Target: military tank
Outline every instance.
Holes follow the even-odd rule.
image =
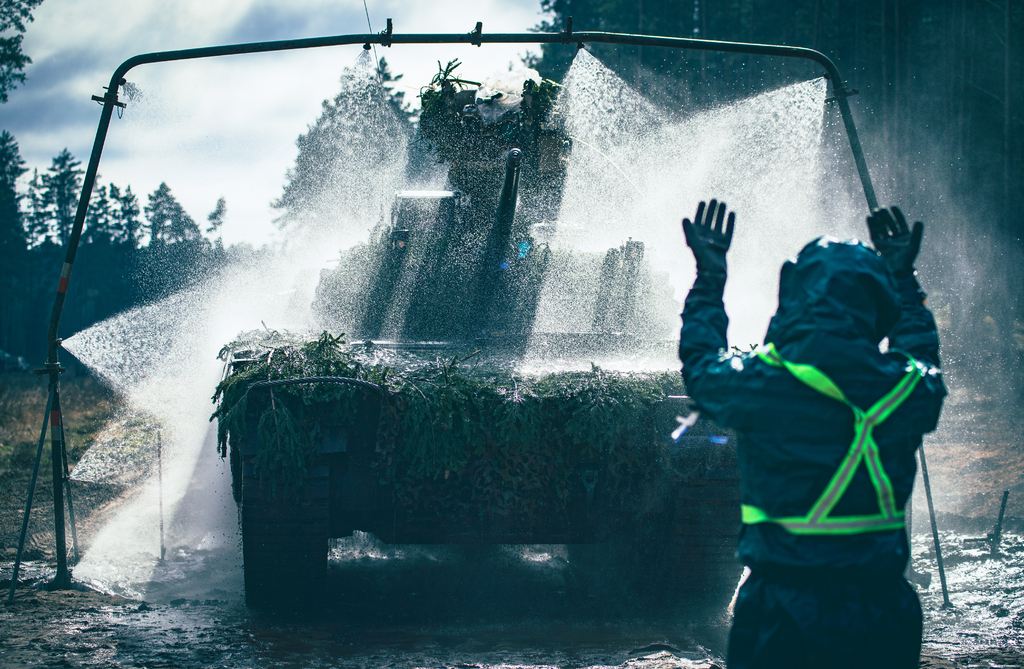
[[[675,347],[644,329],[652,310],[674,319],[679,306],[644,259],[644,241],[630,239],[600,255],[552,245],[572,142],[557,123],[557,85],[527,72],[480,84],[457,79],[450,63],[424,92],[420,135],[449,166],[447,190],[397,192],[388,213],[374,228],[368,241],[345,252],[334,269],[323,271],[312,308],[325,332],[317,339],[289,340],[274,333],[254,333],[225,348],[226,376],[218,391],[221,442],[231,464],[242,529],[246,596],[252,605],[311,598],[321,591],[328,568],[328,540],[368,531],[387,544],[566,544],[573,573],[614,565],[635,589],[678,596],[683,601],[728,601],[741,572],[732,554],[739,520],[739,479],[734,436],[704,421],[682,421],[693,412],[678,373],[613,373],[594,367],[529,375],[515,371],[525,357],[586,360],[610,353]],[[536,321],[546,291],[577,305],[576,330],[542,331]],[[327,332],[347,332],[345,342]]]

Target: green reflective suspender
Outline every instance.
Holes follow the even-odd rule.
[[[804,517],[772,518],[760,508],[742,504],[742,521],[746,524],[772,522],[780,525],[793,534],[810,535],[844,535],[903,528],[905,512],[896,509],[892,484],[882,465],[878,449],[872,434],[873,428],[882,422],[909,397],[924,372],[924,368],[908,355],[911,370],[891,391],[865,411],[850,402],[834,382],[825,374],[811,365],[792,363],[781,358],[774,345],[770,343],[758,351],[758,356],[769,365],[786,368],[800,381],[819,392],[849,406],[854,414],[855,435],[849,450],[823,492]],[[870,515],[830,517],[830,513],[845,493],[863,459],[877,494],[880,513]]]

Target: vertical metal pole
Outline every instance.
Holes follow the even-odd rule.
[[[915,573],[913,565],[913,552],[912,548],[913,538],[913,492],[911,491],[904,508],[905,524],[905,530],[907,537],[907,541],[909,549],[908,562],[903,575],[908,578]]]
[[[160,534],[160,561],[164,560],[165,554],[164,529],[163,499],[162,472],[162,446],[161,433],[158,429],[157,437],[158,475],[159,516]]]
[[[901,89],[901,59],[900,55],[902,38],[900,12],[900,0],[893,0],[893,14],[892,18],[893,30],[892,46],[893,50],[892,79],[893,84],[891,110],[892,130],[892,137],[891,142],[896,169],[894,174],[896,182],[894,188],[897,192],[901,192],[904,177],[906,173],[901,146],[901,117],[900,113]]]
[[[51,451],[53,482],[53,495],[55,546],[57,565],[55,577],[47,587],[51,590],[68,589],[72,585],[67,563],[67,550],[65,532],[62,453],[60,396],[59,385],[55,383],[53,406],[50,413]]]
[[[840,109],[841,114],[854,157],[855,162],[869,208],[872,212],[878,208],[878,201],[870,177],[862,149],[847,98],[849,94],[842,83],[833,80],[833,94]]]
[[[59,341],[57,332],[69,283],[88,209],[89,200],[96,181],[100,157],[114,106],[117,101],[117,91],[116,86],[104,96],[105,103],[102,112],[89,162],[83,182],[75,219],[70,237],[66,245],[65,261],[62,267],[48,329],[48,352],[47,365],[57,370]]]
[[[918,450],[929,511],[931,523],[933,538],[944,602],[942,607],[947,608],[951,607],[945,575],[940,543],[934,510],[929,479],[924,450],[922,445]]]
[[[1012,152],[1011,134],[1012,128],[1012,96],[1013,92],[1011,75],[1012,59],[1011,43],[1012,35],[1012,23],[1011,0],[1005,0],[1004,29],[1005,33],[1004,42],[1004,163],[1003,167],[1004,175],[1004,229],[1011,230],[1011,192]]]
[[[890,140],[890,92],[889,87],[890,83],[888,59],[888,43],[887,0],[881,0],[881,6],[879,19],[880,23],[880,36],[879,40],[880,66],[881,70],[880,74],[882,98],[882,124],[883,140],[887,146]]]
[[[707,103],[707,51],[701,50],[701,75],[702,93],[701,102]],[[700,24],[700,37],[707,40],[707,25],[706,0],[699,0]]]
[[[46,433],[54,397],[55,387],[51,385],[46,406],[37,452],[24,514],[18,549],[13,569],[7,603],[12,604],[14,600],[14,595],[30,518],[32,503],[45,441]]]
[[[61,431],[62,453],[63,479],[65,491],[67,498],[68,515],[71,527],[72,539],[72,548],[76,565],[80,558],[77,537],[76,523],[73,505],[71,482],[69,471],[67,452],[68,451],[66,435],[61,417],[60,431]]]
[[[994,556],[998,555],[1001,541],[1002,528],[1006,505],[1008,498],[1009,490],[1004,490],[1002,497],[1000,510],[996,525],[991,536],[990,550],[990,554]]]

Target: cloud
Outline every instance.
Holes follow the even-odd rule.
[[[361,4],[353,3],[340,4],[335,2],[291,2],[286,7],[268,1],[251,4],[248,10],[230,29],[220,36],[226,43],[241,43],[265,40],[278,40],[322,36],[342,33],[365,32],[365,16]]]

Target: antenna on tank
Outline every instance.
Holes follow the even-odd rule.
[[[379,64],[379,60],[377,56],[375,45],[364,45],[364,50],[367,46],[371,46],[374,54],[374,62],[378,77],[378,82],[383,85],[382,75]],[[363,0],[364,8],[364,13],[365,11],[368,26],[369,34],[373,35],[373,30],[368,11],[367,0]],[[388,19],[388,31],[390,34],[391,26],[391,19]]]

